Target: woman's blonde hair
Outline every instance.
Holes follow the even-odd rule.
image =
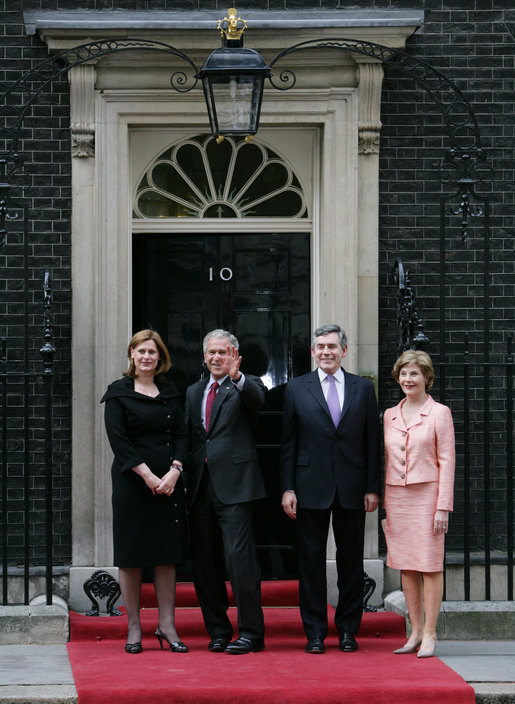
[[[399,382],[400,372],[403,367],[408,364],[417,364],[426,380],[426,391],[429,391],[432,387],[434,380],[434,371],[431,358],[427,353],[420,350],[407,350],[397,359],[391,372],[391,374],[396,381]]]
[[[171,368],[171,362],[169,353],[159,333],[151,329],[144,329],[134,334],[129,343],[128,347],[129,369],[123,374],[134,379],[137,375],[133,358],[131,356],[131,350],[135,349],[140,344],[148,340],[154,340],[159,353],[159,361],[153,376],[158,380]]]

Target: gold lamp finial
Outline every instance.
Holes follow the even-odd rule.
[[[228,8],[228,16],[218,21],[217,27],[220,31],[222,36],[229,40],[239,40],[247,27],[246,21],[237,16],[237,10],[234,8]]]

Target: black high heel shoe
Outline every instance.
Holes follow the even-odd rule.
[[[133,654],[138,654],[142,652],[142,643],[140,642],[136,642],[134,643],[126,643],[125,648],[126,653]]]
[[[165,640],[169,647],[172,652],[181,653],[188,653],[188,648],[181,640],[177,641],[171,642],[161,629],[159,626],[156,628],[155,635],[159,640],[161,651],[163,647],[162,641]]]

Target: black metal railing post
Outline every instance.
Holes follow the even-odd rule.
[[[7,486],[8,481],[7,462],[7,385],[6,366],[7,362],[6,353],[6,339],[2,337],[1,344],[0,371],[1,397],[2,404],[1,413],[1,430],[2,434],[1,445],[1,472],[2,504],[2,601],[3,605],[7,605],[8,595],[8,504],[7,499],[8,495]]]
[[[44,487],[45,509],[44,546],[47,605],[52,603],[53,553],[53,517],[52,506],[53,484],[52,428],[53,406],[53,382],[54,378],[53,361],[55,349],[52,343],[51,313],[52,297],[49,272],[45,271],[43,286],[44,300],[44,343],[40,350],[44,364],[43,372],[31,372],[29,360],[23,359],[23,371],[17,369],[20,360],[13,361],[13,370],[8,369],[7,339],[3,338],[0,344],[0,420],[1,438],[0,442],[1,536],[2,604],[7,605],[9,601],[9,569],[13,552],[10,538],[23,537],[23,545],[18,548],[20,552],[15,562],[23,562],[23,600],[26,605],[30,600],[30,576],[34,562],[33,557],[34,545],[31,539],[32,531],[37,536],[43,532],[33,530],[33,516],[32,507],[35,502],[33,481],[38,474],[33,471],[35,450],[31,447],[34,434],[31,412],[34,387],[42,381],[44,398]],[[20,533],[20,523],[10,524],[11,504],[9,493],[11,466],[14,485],[14,495],[23,494],[12,500],[21,506],[14,511],[22,513],[22,527]],[[22,445],[17,447],[19,435],[12,436],[12,429],[18,429],[18,423],[23,425],[21,429]],[[23,468],[22,477],[16,472],[17,464]]]
[[[466,601],[470,600],[470,488],[470,439],[469,435],[470,423],[470,361],[469,338],[467,333],[465,337],[463,371],[464,420],[463,437],[463,509],[464,515],[463,519],[464,531],[463,539],[464,543],[464,597]]]
[[[507,457],[506,467],[507,497],[507,594],[508,600],[513,600],[513,579],[514,549],[513,532],[514,528],[513,519],[513,433],[514,429],[513,424],[513,366],[514,362],[512,346],[513,340],[511,334],[507,340],[507,410],[506,419]]]
[[[44,344],[39,351],[43,357],[44,369],[43,373],[45,417],[45,489],[46,557],[45,564],[46,599],[49,606],[52,602],[53,552],[53,472],[52,449],[52,397],[54,373],[53,368],[53,363],[55,348],[52,343],[51,307],[52,303],[52,295],[49,272],[45,270],[43,290],[44,294]]]

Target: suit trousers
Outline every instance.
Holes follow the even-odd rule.
[[[331,516],[336,548],[338,599],[335,615],[335,624],[340,636],[346,631],[357,634],[361,622],[363,606],[364,578],[363,565],[365,510],[343,509],[337,497],[328,509],[297,509],[297,545],[298,553],[300,610],[305,632],[308,639],[318,638],[325,639],[328,631],[327,608],[326,551],[329,525]]]
[[[252,502],[223,504],[216,495],[206,466],[203,471],[203,476],[193,505],[190,509],[190,526],[193,579],[208,634],[212,638],[219,635],[232,638],[233,629],[227,614],[229,604],[225,580],[227,571],[238,611],[238,634],[255,639],[264,639],[264,621],[261,603],[261,589],[260,572],[252,529]]]

